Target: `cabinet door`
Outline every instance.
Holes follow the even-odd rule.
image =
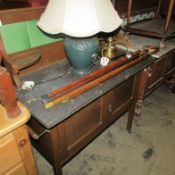
[[[4,174],[5,175],[27,175],[25,168],[23,163],[20,163],[18,164],[14,167]]]
[[[18,149],[18,145],[17,147],[16,141],[13,135],[13,134],[10,133],[10,134],[3,136],[5,137],[0,138],[0,173],[1,175],[13,168],[13,167],[22,161],[19,150]]]
[[[117,86],[110,91],[104,96],[103,105],[103,111],[104,123],[107,124],[111,123],[113,121],[123,113],[126,111],[127,111],[131,104],[133,97],[133,93],[134,83],[135,77],[132,77],[123,83]]]
[[[101,98],[99,98],[73,115],[58,126],[58,130],[60,130],[60,132],[64,133],[64,135],[61,139],[60,141],[63,143],[65,142],[62,140],[66,140],[66,145],[62,145],[62,147],[67,150],[63,150],[66,152],[67,152],[69,158],[70,155],[70,157],[86,145],[99,133],[100,133],[102,124],[101,109]]]
[[[175,72],[175,50],[172,51],[168,54],[166,58],[165,71],[165,78],[166,78],[171,75],[174,70]]]
[[[166,56],[162,58],[157,60],[150,66],[150,70],[147,83],[146,87],[145,92],[148,93],[155,89],[157,87],[163,82],[164,70]]]

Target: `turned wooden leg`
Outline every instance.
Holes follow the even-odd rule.
[[[131,133],[131,129],[133,121],[133,118],[137,127],[138,125],[138,121],[141,114],[141,109],[142,103],[144,96],[145,88],[148,76],[149,76],[150,71],[150,67],[149,67],[147,68],[146,68],[137,75],[135,89],[134,87],[133,99],[133,103],[129,110],[128,120],[127,127],[128,132]]]
[[[133,104],[130,108],[128,112],[129,113],[128,116],[127,129],[130,134],[131,132],[131,131],[133,120],[136,126],[139,126],[139,119],[141,115],[141,112],[143,99],[136,99],[138,100],[134,103]]]
[[[141,115],[141,110],[142,112],[141,108],[142,110],[142,104],[143,100],[139,99],[141,100],[138,99],[136,103],[136,105],[134,115],[134,122],[136,126],[139,126],[139,119]]]
[[[133,103],[128,112],[128,116],[127,129],[130,134],[131,132],[131,130],[134,117],[135,111],[135,103]]]

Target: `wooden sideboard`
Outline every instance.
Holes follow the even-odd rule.
[[[146,93],[150,92],[163,82],[162,78],[165,74],[161,72],[166,69],[166,76],[169,76],[173,66],[167,63],[174,63],[173,58],[166,57],[166,60],[163,56],[163,59],[148,58],[143,66],[139,64],[126,71],[118,75],[109,81],[101,84],[102,88],[91,90],[92,95],[88,92],[77,98],[73,99],[73,102],[70,101],[64,104],[58,105],[49,110],[43,109],[43,103],[38,105],[37,103],[42,103],[30,92],[21,92],[21,97],[28,104],[33,116],[32,117],[28,124],[30,126],[29,130],[33,134],[31,139],[33,144],[37,149],[54,167],[55,174],[60,175],[62,174],[61,167],[69,160],[80,151],[106,128],[120,117],[125,112],[129,111],[127,129],[130,131],[135,111],[136,113],[141,99],[142,101]],[[18,75],[23,78],[24,78],[41,69],[46,68],[49,66],[62,62],[64,57],[63,42],[56,42],[51,44],[42,46],[38,48],[41,53],[42,57],[40,61],[34,65],[26,69],[20,71]],[[36,8],[34,9],[24,9],[5,12],[1,12],[0,15],[3,23],[12,23],[27,20],[37,19],[44,9],[42,8]],[[39,86],[34,90],[40,89],[38,93],[40,93],[44,88],[44,84],[43,87]],[[67,113],[67,117],[61,118],[63,112]],[[84,98],[88,99],[88,102],[84,103]],[[43,73],[39,78],[46,77]],[[28,94],[33,99],[27,99]],[[69,111],[73,111],[72,114],[68,114]],[[33,109],[30,108],[33,102]],[[51,74],[46,71],[48,76]],[[37,78],[36,73],[33,77]],[[17,95],[20,99],[20,94]],[[26,78],[31,80],[30,77]],[[104,84],[106,84],[105,88],[104,88]],[[12,53],[11,57],[14,56]],[[105,91],[102,92],[103,88]],[[135,104],[136,106],[136,111],[135,110]],[[37,114],[35,113],[37,109]]]
[[[17,118],[13,118],[13,119],[8,118],[6,110],[1,104],[0,107],[0,154],[1,152],[0,161],[0,175],[36,175],[38,174],[30,142],[26,128],[26,123],[29,119],[30,118],[30,114],[28,110],[20,103],[18,103],[19,107],[20,107],[21,113]]]
[[[170,78],[175,70],[175,50],[173,50],[169,52],[155,61],[148,69],[150,69],[147,71],[149,71],[147,80],[145,88],[145,95],[148,95],[150,93],[161,84]]]
[[[38,140],[32,139],[32,143],[47,160],[54,166],[55,174],[60,175],[62,174],[61,167],[81,150],[90,142],[97,136],[106,128],[120,117],[124,112],[129,111],[128,119],[127,128],[130,132],[134,111],[134,107],[135,101],[134,97],[136,80],[137,76],[132,76],[132,77],[120,84],[115,87],[103,95],[86,106],[57,125],[51,129],[44,135]],[[45,132],[46,128],[33,118],[32,118],[28,124],[32,129],[35,133],[39,134]]]

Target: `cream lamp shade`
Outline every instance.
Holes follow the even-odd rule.
[[[45,32],[51,34],[65,33],[64,44],[64,48],[66,56],[73,71],[81,75],[89,73],[91,68],[93,65],[93,55],[97,54],[99,46],[99,42],[98,37],[93,35],[99,32],[106,32],[108,33],[113,31],[121,25],[122,21],[117,13],[113,7],[111,0],[49,0],[48,4],[44,12],[41,16],[38,22],[38,26]]]
[[[45,32],[50,34],[54,34],[63,33],[70,36],[75,37],[87,37],[92,36],[97,33],[100,32],[106,32],[108,33],[113,31],[119,27],[121,25],[122,21],[117,12],[113,7],[112,2],[109,0],[50,0],[46,8],[44,13],[41,16],[38,22],[38,26]]]

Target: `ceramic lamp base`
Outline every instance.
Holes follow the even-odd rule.
[[[76,73],[81,75],[86,74],[88,74],[90,71],[90,67],[92,66],[93,62],[93,55],[98,53],[97,52],[99,47],[99,42],[97,37],[89,38],[70,38],[66,37],[64,41],[65,50],[67,58],[71,66]]]
[[[77,74],[81,76],[81,75],[85,75],[90,73],[91,71],[89,66],[89,68],[81,69],[76,69],[72,67],[72,71]]]

